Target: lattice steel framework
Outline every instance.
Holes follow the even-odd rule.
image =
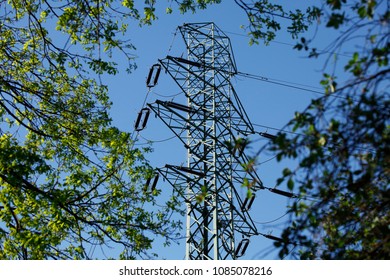
[[[240,149],[237,139],[245,137],[255,132],[229,80],[237,71],[229,38],[212,23],[196,23],[182,25],[179,30],[186,44],[187,58],[169,56],[158,61],[166,71],[171,76],[187,97],[187,104],[158,100],[148,106],[173,132],[183,143],[187,150],[187,166],[167,165],[159,170],[160,174],[173,186],[187,204],[187,236],[186,259],[236,259],[241,256],[248,244],[249,237],[257,234],[257,230],[249,214],[248,199],[245,195],[239,196],[244,180],[257,183],[252,188],[252,193],[261,188],[262,184],[256,173],[245,171],[243,165],[249,161],[244,149]]]

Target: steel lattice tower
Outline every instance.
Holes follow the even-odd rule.
[[[249,160],[238,141],[255,132],[231,84],[230,80],[237,71],[229,38],[212,23],[197,23],[195,24],[184,24],[179,30],[186,44],[187,58],[168,56],[158,62],[167,71],[187,97],[187,104],[158,100],[148,106],[173,132],[183,143],[187,151],[187,166],[167,165],[157,171],[174,187],[187,204],[187,236],[186,259],[236,259],[242,255],[249,243],[249,237],[258,234],[248,211],[257,191],[263,185],[257,175],[244,169],[243,165]],[[238,190],[242,188],[244,180],[257,183],[251,187],[252,196],[240,196]]]

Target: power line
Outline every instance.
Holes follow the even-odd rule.
[[[352,55],[345,54],[341,53],[333,52],[322,49],[318,49],[319,52],[331,54],[337,55],[349,58],[352,58]],[[295,47],[296,45],[297,44],[293,44],[279,41],[275,40],[270,41],[271,45],[273,43],[288,46]],[[251,36],[247,34],[242,34],[235,32],[228,31],[224,31],[224,33],[231,34],[237,36],[250,38]]]
[[[243,76],[241,77],[252,79],[277,85],[309,92],[326,96],[327,97],[331,97],[350,100],[349,98],[342,96],[333,94],[324,93],[323,91],[315,90],[316,89],[322,89],[311,85],[307,85],[300,83],[296,83],[283,80],[279,79],[275,79],[259,75],[239,71],[237,72],[232,72],[218,69],[219,72],[223,72],[227,74],[232,75]],[[175,61],[190,64],[193,66],[200,67],[207,69],[215,69],[207,65],[202,65],[201,63],[189,60],[184,59],[180,57],[174,57],[168,56],[167,58],[171,59]]]
[[[259,124],[253,123],[251,124],[254,126],[260,127],[273,130],[280,132],[285,132],[285,133],[297,135],[303,136],[305,135],[295,132],[289,131],[284,129],[278,128],[273,127]],[[255,132],[259,134],[261,132]]]
[[[318,90],[322,90],[322,88],[314,86],[304,84],[300,83],[290,82],[285,80],[275,79],[267,77],[249,73],[242,72],[238,72],[237,75],[238,75],[249,78],[266,82],[274,83],[282,85],[287,85],[291,87],[295,87],[298,89],[302,89],[308,91],[310,91],[316,93],[323,94],[323,92]],[[308,88],[313,88],[311,89]],[[316,90],[313,89],[318,89]]]
[[[158,93],[154,91],[152,93],[158,96],[166,98],[175,97],[180,95],[184,93],[182,92],[181,92],[169,95],[165,95]]]
[[[254,220],[255,223],[258,224],[262,225],[267,224],[273,223],[283,218],[290,213],[290,211],[286,211],[283,215],[279,216],[279,217],[269,221],[263,222],[259,222]]]
[[[176,138],[176,135],[170,137],[165,139],[159,140],[151,140],[144,137],[140,135],[139,136],[139,137],[146,141],[150,143],[159,143],[166,142],[175,138]]]
[[[278,156],[274,156],[272,157],[257,164],[257,165],[261,165],[273,160]]]
[[[266,77],[258,75],[242,72],[238,72],[237,75],[251,79],[278,85],[290,88],[297,89],[304,91],[318,94],[326,96],[331,96],[335,98],[345,99],[349,98],[338,95],[333,94],[331,95],[320,91],[307,88],[303,88],[302,86],[311,87],[314,88],[313,86],[309,86],[301,84],[293,83],[286,81],[273,79]],[[297,85],[301,85],[301,86],[297,86]]]
[[[278,188],[274,188],[263,186],[259,189],[266,190],[267,190],[275,194],[286,197],[290,199],[308,200],[309,201],[315,202],[319,202],[320,200],[314,197],[306,195],[304,196],[299,195],[292,192],[289,192],[277,189]]]

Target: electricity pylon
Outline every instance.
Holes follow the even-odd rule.
[[[246,137],[254,133],[253,127],[230,81],[237,72],[236,66],[229,38],[212,23],[197,23],[180,26],[179,30],[186,44],[187,58],[169,56],[158,61],[187,97],[187,104],[181,104],[170,101],[157,100],[148,106],[172,131],[183,143],[187,151],[187,166],[167,165],[163,168],[158,169],[159,173],[171,184],[184,200],[187,206],[186,243],[186,259],[236,259],[244,254],[249,242],[249,237],[259,234],[249,214],[249,209],[253,202],[256,190],[261,189],[262,184],[256,173],[246,168],[250,160],[244,150]],[[248,191],[241,197],[239,190],[243,188],[244,182],[247,182]]]

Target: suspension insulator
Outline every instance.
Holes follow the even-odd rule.
[[[291,198],[296,198],[297,196],[295,194],[288,192],[280,190],[273,188],[272,189],[268,189],[272,192],[286,197]]]
[[[159,64],[154,64],[150,69],[149,73],[146,83],[148,88],[153,87],[157,84],[158,80],[161,70],[161,65]]]
[[[244,255],[246,251],[249,244],[249,239],[247,238],[243,238],[245,239],[242,239],[238,245],[236,250],[235,253],[236,257],[240,257]]]
[[[172,169],[180,170],[181,171],[191,174],[201,177],[204,177],[205,175],[204,173],[198,170],[190,169],[192,168],[182,166],[178,166],[166,164],[165,167]]]
[[[183,111],[189,113],[195,112],[194,111],[194,109],[188,106],[177,103],[170,101],[166,101],[156,100],[156,103],[160,105],[162,105],[166,107],[172,108]]]
[[[273,140],[277,138],[277,136],[267,133],[263,132],[260,132],[259,135],[263,137],[268,139]]]
[[[168,57],[166,58],[173,60],[183,63],[193,66],[200,68],[202,67],[202,64],[198,62],[189,60],[179,57],[166,56]]]
[[[252,194],[251,197],[246,197],[244,201],[241,209],[244,211],[249,211],[253,203],[256,196],[254,195],[256,194]]]
[[[135,130],[138,131],[139,131],[143,130],[146,126],[150,113],[150,109],[148,108],[143,108],[138,114],[137,121],[136,119],[135,126]]]
[[[144,186],[144,192],[146,192],[150,190],[150,191],[154,191],[156,187],[157,183],[159,179],[159,173],[156,172],[154,178],[150,177],[152,178],[148,178]],[[153,179],[152,185],[151,183],[152,179]]]
[[[285,243],[285,241],[281,238],[271,235],[267,234],[263,234],[263,236],[271,240],[277,241],[283,243]]]

